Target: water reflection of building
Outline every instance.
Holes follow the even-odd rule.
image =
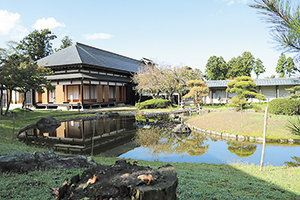
[[[65,151],[87,153],[91,152],[91,149],[94,148],[94,154],[104,152],[115,147],[132,141],[135,133],[135,117],[123,116],[116,118],[107,118],[93,119],[72,121],[62,122],[61,126],[54,131],[50,133],[43,133],[37,129],[27,131],[27,135],[36,136],[36,137],[40,136],[39,139],[45,138],[56,141],[53,146],[54,150],[61,150]]]

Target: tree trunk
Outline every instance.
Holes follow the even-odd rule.
[[[182,96],[179,92],[178,95],[178,106],[180,106],[181,102],[181,96]]]
[[[168,97],[168,99],[172,104],[172,95],[171,93]]]
[[[3,114],[3,106],[2,108],[3,100],[3,90],[1,87],[0,94],[0,118]]]
[[[262,152],[260,166],[260,171],[262,171],[264,160],[265,151],[266,141],[267,124],[268,112],[268,105],[265,109],[264,123],[263,138],[263,143]]]
[[[26,97],[26,93],[23,93],[22,107],[23,108],[25,108]]]
[[[8,113],[11,101],[12,97],[12,93],[10,90],[9,94],[9,96],[7,91],[7,99],[9,99],[7,102],[7,107],[4,115],[6,116]]]

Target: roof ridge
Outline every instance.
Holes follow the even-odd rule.
[[[83,64],[83,60],[82,60],[78,51],[77,48],[79,48],[91,57],[96,60],[100,63],[103,63],[94,56],[86,50],[85,49],[81,47],[76,45],[78,43],[74,44],[77,46],[76,51],[77,51],[81,61]]]
[[[83,61],[81,57],[79,51],[78,53],[77,44],[76,46],[77,42],[75,42],[74,45],[76,51],[81,63],[83,63]]]
[[[140,61],[139,62],[141,61],[130,57],[119,54],[106,50],[95,47],[81,43],[77,42],[76,41],[75,45],[80,45],[84,46],[98,50],[103,51],[108,53],[113,54],[117,56],[132,60],[136,61]]]

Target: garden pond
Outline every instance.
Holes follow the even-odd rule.
[[[38,128],[26,130],[18,137],[29,145],[35,145],[63,152],[79,154],[90,156],[91,155],[115,156],[121,158],[141,159],[151,161],[176,162],[225,164],[236,163],[252,164],[259,165],[262,151],[262,144],[245,142],[240,142],[233,140],[228,141],[208,136],[200,132],[193,132],[189,134],[177,134],[172,131],[172,128],[166,129],[160,129],[147,126],[143,128],[138,127],[135,116],[121,116],[112,118],[105,117],[100,118],[62,122],[60,126],[55,130],[49,133],[42,133]],[[279,166],[285,165],[285,162],[295,162],[294,157],[300,157],[300,145],[293,144],[271,143],[267,143],[265,151],[264,165]]]

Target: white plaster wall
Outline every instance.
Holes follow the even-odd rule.
[[[282,98],[290,96],[291,94],[286,91],[285,89],[288,89],[292,87],[293,86],[279,86],[279,97]]]
[[[274,99],[276,98],[276,86],[261,86],[261,94],[263,94],[266,98],[267,100],[265,102],[269,101],[269,102]]]
[[[276,87],[275,85],[273,86],[261,86],[261,93],[268,99],[264,101],[261,101],[257,99],[253,98],[251,98],[247,101],[249,102],[265,102],[270,101],[276,98]],[[226,93],[225,89],[223,90],[215,90],[215,92],[213,94],[213,103],[220,103],[219,100],[219,96],[222,100],[221,104],[222,103],[226,103],[225,99],[226,97]],[[289,94],[285,89],[287,88],[291,88],[293,86],[280,86],[278,87],[279,91],[279,97],[281,98],[285,97],[290,96],[290,92]],[[236,93],[228,93],[228,98],[231,98],[237,95]],[[208,95],[206,98],[206,103],[211,103],[211,102],[209,94]],[[258,91],[258,86],[257,89]]]

